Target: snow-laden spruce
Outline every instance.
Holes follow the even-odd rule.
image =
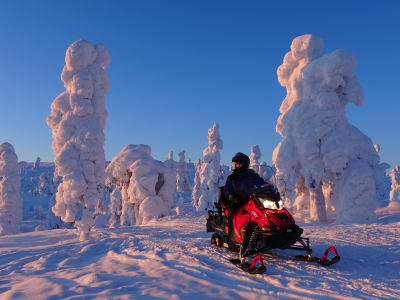
[[[34,169],[39,169],[40,165],[40,161],[41,161],[40,157],[37,157],[37,158],[34,164]]]
[[[354,73],[357,63],[350,51],[338,50],[322,55],[323,41],[318,37],[307,34],[294,39],[291,45],[291,50],[285,55],[283,63],[277,70],[278,79],[281,85],[286,87],[287,95],[282,103],[276,129],[283,139],[274,150],[273,160],[276,167],[280,191],[287,198],[295,197],[297,191],[301,201],[296,200],[297,204],[309,198],[309,216],[311,221],[323,221],[327,219],[325,206],[336,208],[337,222],[367,222],[375,219],[374,210],[377,204],[377,183],[382,182],[388,164],[380,164],[380,159],[371,140],[359,130],[348,122],[346,115],[346,104],[353,103],[360,107],[363,97],[361,87]]]
[[[113,227],[120,225],[139,225],[144,224],[155,218],[168,215],[176,200],[176,191],[175,172],[169,168],[163,163],[152,158],[151,155],[151,148],[146,145],[135,145],[129,144],[123,148],[121,152],[115,157],[107,167],[106,172],[106,181],[108,186],[112,189],[110,205],[111,218],[110,219],[110,226]]]
[[[165,161],[164,159],[164,165],[172,171],[170,172],[177,172],[177,163],[173,158],[173,151],[171,151],[168,153],[168,157]]]
[[[102,199],[105,176],[105,156],[103,148],[105,140],[103,131],[105,127],[107,114],[105,107],[105,95],[109,89],[109,81],[105,69],[110,64],[110,56],[106,47],[100,44],[95,45],[83,40],[74,42],[66,51],[65,64],[61,76],[66,90],[55,99],[51,106],[51,114],[47,119],[47,123],[51,129],[54,141],[52,146],[55,156],[56,176],[62,176],[62,181],[58,188],[55,205],[52,211],[65,222],[75,222],[82,239],[87,239],[94,222],[93,217],[93,211],[96,203]]]
[[[224,147],[219,132],[219,125],[214,123],[213,127],[208,130],[208,146],[203,151],[203,157],[201,161],[195,162],[196,170],[195,180],[192,195],[192,202],[197,211],[203,211],[212,208],[214,203],[217,201],[219,187],[224,185],[224,173],[220,163],[220,155],[219,151]]]
[[[261,176],[264,180],[268,181],[272,179],[271,177],[275,174],[275,172],[273,168],[267,165],[268,164],[264,161],[260,163],[259,160],[262,156],[261,151],[258,145],[253,145],[255,146],[251,146],[251,153],[249,157],[250,159],[250,168],[252,169]]]
[[[388,205],[386,207],[378,209],[377,212],[380,213],[386,213],[393,214],[400,213],[400,166],[396,165],[391,171],[389,175],[390,175],[391,181],[391,188],[390,192],[389,197],[390,200]]]
[[[394,211],[399,212],[400,212],[400,169],[399,165],[396,165],[392,170],[390,173],[391,181],[392,181],[390,195],[390,201],[389,208]]]
[[[19,233],[22,220],[22,200],[20,196],[20,184],[21,180],[20,175],[20,169],[18,165],[18,159],[12,144],[5,142],[7,143],[0,144],[0,235],[14,234]]]
[[[177,171],[176,178],[177,192],[191,191],[192,189],[189,179],[187,169],[187,164],[185,158],[185,150],[182,151],[178,153]]]

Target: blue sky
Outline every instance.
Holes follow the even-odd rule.
[[[106,96],[108,116],[106,131],[106,158],[110,161],[127,143],[151,145],[153,156],[163,161],[171,149],[175,154],[183,149],[192,160],[199,158],[207,143],[207,130],[218,121],[224,145],[221,155],[226,164],[237,150],[248,153],[251,145],[259,144],[263,155],[262,159],[270,163],[273,149],[282,138],[274,131],[280,105],[285,96],[285,90],[277,82],[276,71],[295,36],[310,33],[317,35],[324,40],[326,53],[341,48],[351,50],[359,64],[356,73],[364,90],[364,104],[360,107],[348,106],[348,120],[381,146],[381,160],[393,165],[400,163],[400,147],[399,128],[400,98],[398,90],[400,75],[400,1],[143,1],[0,1],[0,142],[7,141],[13,143],[20,160],[33,161],[39,156],[45,161],[53,160],[51,132],[44,121],[50,112],[50,106],[55,97],[64,90],[60,77],[64,61],[65,51],[72,42],[81,39],[106,45],[111,55],[111,64],[107,70],[112,88]]]

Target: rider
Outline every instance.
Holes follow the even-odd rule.
[[[251,193],[254,188],[262,186],[265,182],[260,176],[251,169],[249,167],[250,162],[249,157],[245,154],[238,152],[232,159],[232,174],[228,176],[226,183],[224,187],[224,193],[225,199],[224,203],[228,211],[228,225],[229,235],[231,235],[233,226],[233,216],[236,210],[245,204],[246,204],[248,197]]]

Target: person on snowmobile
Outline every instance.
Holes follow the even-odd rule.
[[[228,176],[223,191],[224,200],[223,202],[228,210],[228,234],[231,235],[233,227],[233,216],[236,210],[245,204],[254,188],[262,186],[266,182],[255,172],[249,168],[250,161],[249,156],[238,151],[232,159],[232,174]]]

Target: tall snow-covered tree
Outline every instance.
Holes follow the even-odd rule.
[[[200,189],[201,183],[201,172],[202,160],[200,159],[194,161],[194,169],[195,173],[194,174],[194,180],[192,192],[192,201],[194,206],[196,207],[195,205],[197,202],[198,201],[193,199],[200,199],[202,190]]]
[[[65,58],[65,65],[61,75],[66,90],[55,99],[51,106],[51,113],[46,122],[52,130],[53,140],[53,149],[55,156],[56,176],[62,176],[62,181],[58,188],[55,205],[52,209],[56,216],[60,216],[63,222],[74,222],[80,233],[80,240],[87,239],[94,222],[93,213],[95,205],[102,200],[105,176],[105,156],[103,148],[105,140],[103,131],[105,127],[107,114],[105,107],[105,95],[109,89],[109,81],[105,69],[110,64],[110,56],[105,46],[100,44],[95,45],[83,40],[75,41],[67,50]]]
[[[224,173],[220,163],[220,155],[219,151],[224,147],[219,132],[219,125],[214,123],[213,127],[208,130],[208,146],[203,151],[203,157],[200,164],[198,163],[196,170],[195,182],[192,193],[192,202],[197,211],[202,211],[213,208],[213,203],[217,201],[218,193],[218,187],[225,185],[224,178]]]
[[[389,196],[389,203],[386,207],[379,209],[378,210],[379,213],[400,213],[400,166],[396,165],[390,172],[391,184],[391,188]]]
[[[285,55],[283,63],[277,70],[278,79],[281,85],[286,87],[287,94],[282,103],[276,129],[283,139],[274,150],[273,160],[276,167],[279,187],[283,195],[292,196],[297,189],[309,197],[310,221],[326,221],[326,204],[323,186],[331,187],[330,200],[336,209],[338,222],[367,222],[375,219],[374,210],[376,206],[377,182],[387,168],[387,164],[380,164],[380,159],[371,140],[355,127],[348,122],[346,115],[346,104],[351,103],[361,106],[363,97],[361,87],[354,73],[357,63],[350,51],[339,50],[323,55],[322,51],[323,43],[320,38],[307,34],[294,39],[291,45],[291,50]]]
[[[40,157],[37,157],[37,158],[34,164],[34,169],[39,169],[40,165],[40,160],[41,162]]]
[[[114,188],[111,196],[110,209],[111,213],[110,226],[144,224],[154,218],[168,215],[171,207],[175,204],[176,198],[176,189],[175,174],[163,163],[152,158],[151,155],[151,148],[146,145],[133,145],[131,144],[124,147],[120,153],[115,157],[107,167],[106,171],[107,185]]]
[[[390,202],[389,206],[394,210],[395,210],[400,213],[400,169],[399,165],[396,165],[392,170],[390,173],[391,181],[392,181],[390,195]]]
[[[22,220],[22,201],[20,195],[20,184],[21,180],[20,175],[20,169],[18,165],[18,159],[12,144],[5,142],[7,143],[0,144],[0,235],[14,234],[19,233]]]
[[[259,160],[261,157],[261,151],[258,145],[253,145],[255,146],[251,146],[250,151],[251,149],[251,153],[249,157],[250,159],[250,168],[254,170],[254,171],[258,173],[259,169],[259,164],[260,166]]]
[[[178,153],[179,160],[178,158],[177,169],[176,181],[177,187],[177,191],[180,192],[187,191],[191,191],[192,188],[189,179],[187,171],[187,164],[185,160],[185,150],[184,150]]]

